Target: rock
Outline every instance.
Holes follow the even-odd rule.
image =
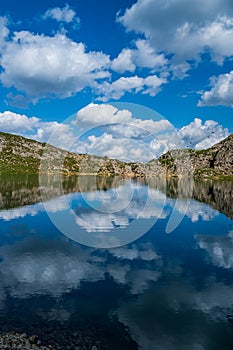
[[[36,342],[37,337],[34,335],[33,335],[29,338],[29,342],[32,344]]]

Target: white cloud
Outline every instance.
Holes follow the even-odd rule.
[[[199,149],[206,149],[219,142],[223,139],[227,137],[229,133],[228,129],[224,128],[216,122],[212,120],[208,120],[203,123],[201,119],[195,118],[193,122],[181,128],[178,132],[180,138],[184,140],[185,145],[190,148]]]
[[[5,41],[8,36],[9,32],[9,29],[7,27],[8,21],[6,17],[0,17],[0,50],[2,50],[3,49],[5,45]]]
[[[174,129],[170,122],[165,119],[160,119],[156,120],[135,118],[129,110],[125,109],[119,109],[109,104],[95,104],[91,103],[77,112],[75,120],[70,124],[54,122],[56,121],[45,122],[36,117],[30,117],[8,111],[0,113],[0,131],[16,134],[42,142],[49,142],[58,147],[74,151],[78,153],[87,153],[119,159],[126,161],[148,161],[161,155],[169,150],[186,147],[197,149],[203,149],[208,148],[220,141],[229,135],[229,131],[216,122],[211,120],[203,121],[195,117],[194,121],[178,130]],[[80,138],[76,135],[76,127],[82,134]],[[95,132],[96,127],[99,131],[98,136]],[[84,133],[89,129],[88,134]]]
[[[183,63],[172,63],[170,66],[170,70],[172,71],[173,77],[174,78],[182,79],[188,76],[188,72],[191,68],[191,65],[189,63],[185,62]]]
[[[53,36],[35,35],[26,31],[15,32],[12,40],[5,42],[6,46],[2,52],[0,62],[2,67],[2,71],[0,77],[2,84],[7,87],[14,87],[19,91],[24,92],[36,100],[37,98],[52,97],[65,98],[82,90],[88,86],[93,86],[94,82],[109,76],[107,69],[110,61],[108,56],[100,52],[87,52],[83,43],[78,43],[73,41],[66,36],[61,34],[57,34]]]
[[[149,68],[154,71],[167,65],[168,61],[163,54],[157,54],[153,48],[149,44],[146,40],[137,40],[135,43],[136,49],[123,49],[119,55],[112,62],[111,68],[116,72],[123,73],[127,71],[134,72],[137,67],[145,68]]]
[[[136,44],[137,51],[136,49],[134,52],[134,58],[135,62],[138,67],[142,67],[151,68],[153,72],[156,68],[167,66],[166,65],[169,61],[165,58],[164,54],[158,54],[149,44],[146,40],[137,40],[135,44]]]
[[[48,9],[44,15],[44,19],[51,18],[56,20],[59,22],[71,23],[75,20],[77,23],[79,20],[76,16],[76,12],[72,9],[70,7],[67,3],[63,8],[59,8],[59,7]]]
[[[12,33],[10,39],[6,40],[9,33],[6,19],[1,16],[0,21],[1,34],[0,39],[0,48],[1,52],[0,63],[2,69],[0,75],[1,84],[8,88],[14,87],[17,91],[16,95],[8,94],[8,102],[23,106],[31,101],[35,103],[42,98],[65,98],[73,95],[87,88],[91,88],[93,92],[100,96],[99,100],[106,101],[111,98],[118,99],[123,96],[126,92],[148,94],[154,97],[160,90],[162,85],[167,83],[166,73],[160,76],[154,75],[143,77],[136,76],[122,77],[110,83],[110,68],[118,72],[134,71],[136,66],[149,68],[152,72],[165,66],[167,61],[162,53],[157,54],[153,48],[144,40],[137,40],[135,43],[136,49],[123,49],[119,56],[111,62],[109,56],[101,52],[88,52],[84,44],[70,39],[64,31],[51,36],[24,31]],[[46,12],[45,18],[51,17],[68,23],[75,19],[75,12],[67,6],[62,9],[58,8],[51,9]]]
[[[222,74],[217,77],[212,77],[211,80],[211,90],[203,92],[201,99],[198,104],[200,106],[212,106],[221,105],[233,107],[233,71],[230,71],[232,72],[226,74]]]
[[[128,49],[123,49],[117,57],[113,60],[111,64],[111,68],[115,71],[119,73],[123,73],[127,71],[132,72],[134,72],[136,68],[136,65],[133,63],[132,50]]]
[[[100,155],[106,155],[111,158],[117,158],[128,161],[145,161],[150,160],[158,154],[154,152],[154,147],[151,142],[156,138],[160,138],[162,143],[165,132],[170,133],[172,132],[173,128],[170,122],[165,119],[156,120],[150,119],[144,119],[134,118],[131,112],[125,109],[120,110],[113,106],[108,104],[94,104],[92,103],[77,112],[77,119],[75,123],[78,127],[84,128],[92,128],[96,127],[100,128],[103,132],[100,136],[91,135],[84,141],[80,140],[76,143],[75,150],[81,153],[88,153],[88,152]],[[178,142],[176,138],[176,144]]]
[[[142,90],[142,94],[149,94],[150,96],[154,96],[161,90],[161,86],[166,83],[167,83],[167,79],[162,77],[159,77],[155,75],[154,75],[144,78],[144,89]]]
[[[28,215],[33,216],[37,215],[39,210],[39,207],[41,207],[41,205],[34,205],[32,206],[26,206],[18,208],[5,210],[0,210],[0,219],[4,221],[9,221],[21,218],[23,218]]]
[[[69,125],[51,121],[52,122],[45,122],[40,119],[36,117],[28,117],[28,116],[15,113],[8,111],[4,111],[6,112],[0,113],[0,131],[16,134],[42,142],[47,142],[52,134],[56,132],[56,139],[53,143],[54,145],[63,148],[69,147],[71,140],[75,138]]]
[[[158,77],[157,75],[154,75],[143,78],[136,75],[131,77],[122,77],[115,81],[111,83],[105,81],[100,85],[97,86],[97,90],[98,94],[103,95],[97,99],[105,102],[110,99],[114,99],[117,100],[121,98],[126,92],[132,92],[136,93],[140,92],[143,94],[149,94],[150,96],[154,96],[160,91],[163,84],[167,83],[167,79],[162,77]]]
[[[80,282],[85,279],[92,282],[104,279],[104,272],[101,267],[94,263],[89,263],[88,258],[89,254],[79,249],[79,253],[77,256],[77,248],[76,253],[71,250],[69,256],[63,251],[58,251],[52,255],[44,248],[41,255],[41,243],[34,237],[27,239],[23,242],[16,244],[15,248],[13,253],[9,245],[5,250],[4,254],[4,262],[1,267],[0,271],[3,284],[10,287],[10,293],[16,297],[25,298],[28,294],[35,293],[57,295],[67,292],[68,289],[73,288],[77,288],[80,286]],[[37,246],[37,250],[30,254],[21,254],[20,250],[27,252],[29,247],[34,242]],[[22,289],[20,284],[23,283],[24,287]]]
[[[30,118],[25,115],[17,114],[10,111],[6,111],[2,113],[0,113],[0,127],[1,131],[5,132],[21,134],[25,134],[29,131],[31,131],[36,127],[37,127],[40,122],[39,118],[33,117]]]
[[[139,141],[128,138],[120,137],[122,138],[116,138],[111,134],[105,133],[100,136],[93,135],[89,136],[87,141],[85,141],[78,143],[75,149],[78,153],[81,152],[98,155],[99,156],[106,156],[110,158],[114,158],[119,159],[123,161],[129,162],[138,161],[148,161],[154,158],[155,154],[151,150],[147,148],[147,144]]]
[[[107,82],[103,82],[102,84],[98,86],[98,93],[104,97],[100,97],[97,99],[104,101],[104,102],[110,99],[115,99],[115,100],[119,99],[127,92],[133,92],[137,93],[142,90],[144,83],[144,79],[140,77],[136,76],[132,76],[134,77],[122,77],[115,81],[111,83]]]
[[[221,64],[225,57],[231,57],[233,54],[233,8],[232,3],[227,0],[208,0],[204,2],[200,0],[191,1],[187,7],[187,0],[168,0],[164,2],[164,0],[138,0],[135,4],[125,11],[124,15],[117,19],[130,31],[134,31],[138,33],[143,33],[149,44],[157,52],[164,52],[167,54],[175,54],[171,62],[178,63],[182,63],[188,60],[199,60],[200,54],[205,52],[208,49],[214,62]]]
[[[97,104],[91,103],[86,106],[77,112],[77,125],[82,128],[85,127],[92,127],[103,124],[129,122],[132,120],[132,113],[127,110],[119,110],[115,107],[109,104]]]
[[[107,124],[124,123],[127,125],[123,125],[124,128],[128,126],[134,126],[146,130],[147,132],[156,133],[172,128],[172,124],[165,119],[161,119],[157,121],[150,119],[144,119],[134,118],[132,114],[129,110],[125,109],[120,110],[112,105],[108,104],[97,104],[91,103],[77,112],[77,119],[76,123],[80,128],[87,127],[92,127]],[[114,126],[111,126],[111,130],[114,131]],[[135,130],[136,136],[137,135],[137,131]],[[123,132],[124,136],[126,134]]]

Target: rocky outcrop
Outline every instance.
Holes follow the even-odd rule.
[[[158,159],[158,161],[154,161],[157,165],[161,165],[165,174],[167,175],[176,176],[184,175],[198,177],[210,177],[233,176],[233,133],[230,136],[208,149],[204,150],[193,150],[189,149],[183,150],[176,150],[170,151],[165,154]]]

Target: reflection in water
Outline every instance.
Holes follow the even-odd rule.
[[[21,174],[17,175],[11,174],[0,174],[0,209],[8,209],[37,203],[43,200],[44,198],[49,199],[73,192],[85,192],[97,190],[102,190],[107,191],[108,189],[117,187],[121,180],[117,177],[111,177],[105,178],[90,176],[81,177],[71,176],[63,176],[62,179],[57,175],[49,175],[51,176],[42,175],[44,181],[39,181],[39,177],[37,175]],[[45,186],[40,186],[42,182]]]
[[[83,332],[85,337],[93,337],[97,340],[99,349],[185,349],[229,349],[233,341],[233,329],[227,315],[233,314],[233,262],[232,258],[233,240],[232,212],[231,204],[232,182],[222,181],[195,182],[191,201],[187,182],[178,185],[176,180],[149,179],[145,182],[112,178],[83,177],[81,181],[74,177],[64,177],[62,185],[57,177],[47,177],[47,186],[41,188],[36,177],[1,177],[1,199],[0,222],[1,227],[0,266],[0,325],[2,329],[48,334],[52,329],[59,330],[56,334],[56,342],[64,344],[64,331],[72,335],[76,331]],[[101,249],[86,247],[67,239],[50,221],[41,201],[46,192],[46,210],[60,215],[69,209],[77,224],[89,236],[102,234],[118,236],[119,232],[129,232],[134,221],[138,227],[151,218],[156,219],[147,233],[135,242],[117,248]],[[174,206],[184,217],[181,223],[171,235],[164,234],[166,226]]]

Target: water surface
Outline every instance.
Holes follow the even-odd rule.
[[[54,176],[40,179],[36,176],[2,175],[0,179],[0,325],[2,329],[24,331],[55,337],[65,347],[69,337],[78,332],[89,339],[96,339],[99,349],[211,349],[230,349],[233,343],[233,325],[228,315],[233,315],[233,219],[232,203],[233,181],[198,181],[194,182],[162,179],[126,180],[120,178],[70,177],[61,178]]]

